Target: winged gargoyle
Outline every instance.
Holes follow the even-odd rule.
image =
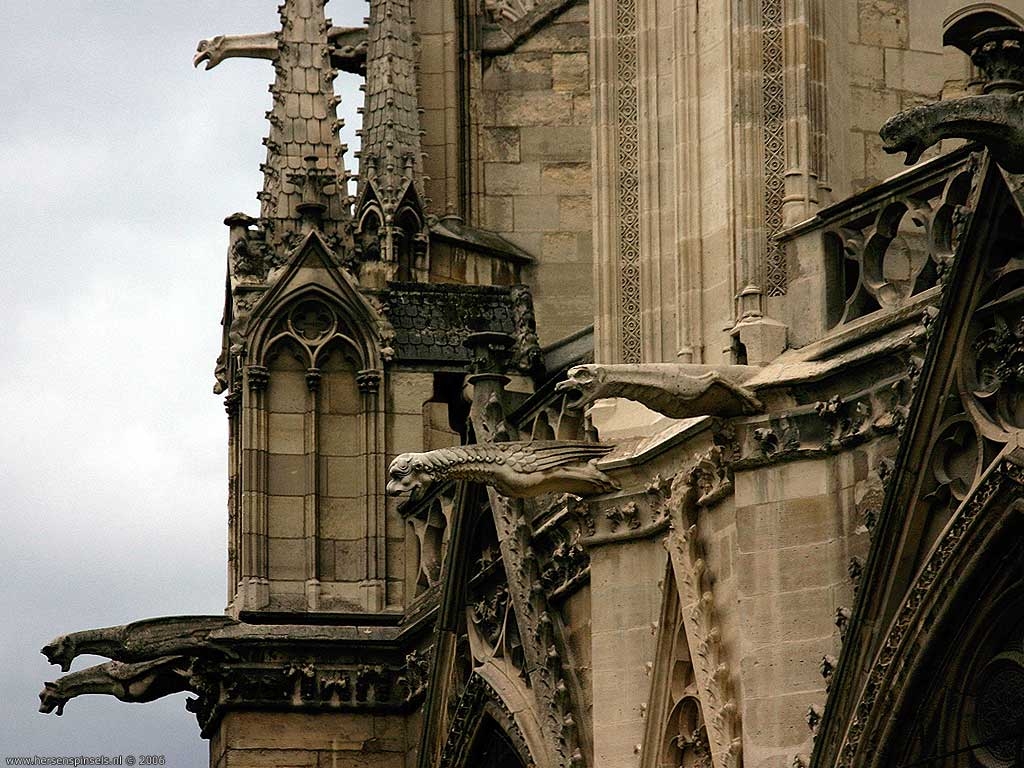
[[[734,416],[758,413],[763,410],[761,403],[750,390],[741,385],[761,369],[754,366],[731,365],[715,366],[665,363],[650,364],[582,365],[570,369],[566,380],[556,385],[556,391],[567,392],[566,406],[577,411],[601,398],[623,398],[635,401],[670,418],[688,418],[707,415]]]
[[[238,35],[219,35],[199,42],[193,61],[195,67],[205,62],[207,71],[228,58],[252,58],[274,60],[278,53],[278,37],[276,33]],[[327,34],[331,65],[341,71],[359,75],[365,75],[368,41],[366,27],[331,27]]]
[[[144,620],[123,625],[81,631],[57,637],[40,650],[52,664],[59,664],[64,672],[69,670],[74,659],[80,654],[96,654],[122,662],[141,662],[174,654],[187,654],[210,649],[209,637],[211,632],[239,623],[227,616],[176,616]],[[220,649],[224,654],[231,655],[227,649]]]
[[[530,497],[552,492],[593,495],[617,489],[618,485],[595,466],[597,460],[613,450],[613,446],[571,441],[536,441],[532,442],[498,442],[438,449],[424,453],[405,453],[394,459],[389,468],[388,495],[396,495],[426,486],[433,482],[454,479],[472,480],[494,487],[501,494],[511,497]]]
[[[140,663],[107,662],[61,677],[55,682],[46,682],[40,695],[40,712],[48,714],[56,710],[56,715],[62,715],[64,707],[69,700],[78,696],[89,694],[112,695],[122,701],[133,703],[146,703],[174,693],[192,690],[191,660],[183,656],[165,656]]]

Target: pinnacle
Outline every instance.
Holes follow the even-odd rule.
[[[410,184],[421,185],[420,113],[417,95],[415,34],[409,0],[370,0],[369,45],[362,130],[358,133],[362,138],[360,157],[363,167],[360,195],[362,199],[368,185],[372,185],[387,218],[400,202]],[[422,189],[417,189],[417,195],[422,199]]]
[[[276,222],[275,231],[282,237],[301,230],[303,217],[316,212],[319,225],[326,229],[336,229],[349,219],[344,183],[347,174],[337,136],[343,123],[336,114],[340,99],[334,92],[333,83],[338,71],[332,66],[328,38],[331,23],[324,13],[325,0],[287,0],[278,7],[282,28],[276,35],[278,50],[274,63],[276,78],[270,88],[274,104],[267,115],[271,130],[265,141],[268,151],[266,163],[262,167],[264,174],[261,219]]]

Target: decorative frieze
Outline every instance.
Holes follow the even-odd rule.
[[[782,0],[761,0],[761,84],[764,150],[764,189],[763,193],[764,223],[762,234],[764,251],[766,255],[765,274],[765,291],[768,297],[786,295],[787,279],[785,253],[773,236],[783,227],[782,209],[785,193],[786,147],[785,127],[786,111],[784,81]]]
[[[624,363],[640,363],[642,358],[640,252],[639,113],[638,90],[637,0],[620,0],[615,3],[616,87],[616,105],[618,129],[617,151],[618,181],[618,199],[617,234],[619,257],[619,269],[620,361]]]

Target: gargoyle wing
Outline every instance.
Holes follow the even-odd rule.
[[[525,473],[542,472],[571,464],[585,463],[603,457],[613,450],[613,446],[581,442],[557,441],[536,441],[511,444],[505,444],[510,447],[515,446],[506,456],[506,460],[511,468],[518,472]],[[496,447],[504,444],[494,443]]]

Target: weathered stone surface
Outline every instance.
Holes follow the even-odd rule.
[[[521,151],[523,160],[562,161],[589,163],[591,141],[589,128],[585,126],[571,127],[561,126],[554,130],[544,127],[525,127],[521,129]]]
[[[907,48],[909,36],[907,0],[859,0],[860,40],[864,44],[890,48]]]
[[[492,195],[528,195],[540,185],[540,163],[533,163],[488,163],[485,167],[484,179],[487,192]]]
[[[484,128],[483,135],[483,159],[487,162],[516,163],[520,162],[520,129],[513,127]]]
[[[542,194],[571,195],[577,195],[589,188],[591,176],[590,164],[582,163],[549,163],[544,165],[542,169],[540,190]]]
[[[571,122],[572,108],[572,97],[570,93],[551,91],[515,91],[504,93],[494,99],[494,125],[499,126],[527,126],[566,125]]]
[[[286,0],[284,85],[274,92],[265,209],[296,214],[279,231],[255,217],[231,216],[225,351],[216,376],[231,418],[229,614],[243,618],[219,636],[199,625],[151,680],[138,667],[92,670],[81,691],[138,700],[194,687],[214,766],[413,766],[426,728],[444,768],[456,768],[451,745],[491,716],[528,764],[655,768],[659,765],[788,766],[812,747],[805,714],[826,700],[821,658],[864,649],[897,612],[858,633],[854,605],[870,611],[886,564],[866,565],[879,536],[889,461],[920,435],[909,409],[929,339],[948,339],[947,320],[974,334],[968,315],[942,316],[937,296],[962,289],[939,275],[979,261],[971,217],[989,210],[964,153],[883,183],[901,165],[884,151],[877,129],[900,108],[920,107],[886,131],[889,146],[922,158],[926,143],[963,134],[986,141],[1005,169],[1019,147],[1017,98],[950,102],[967,84],[966,58],[941,48],[938,18],[961,8],[954,0],[873,0],[735,5],[602,0],[569,3],[549,17],[547,0],[489,0],[480,7],[482,50],[467,51],[451,0],[371,0],[359,227],[351,226],[335,135],[324,99],[331,76],[315,56],[339,57],[316,0]],[[904,537],[926,551],[957,508],[943,474],[970,461],[934,458],[928,451],[974,445],[967,430],[922,448],[913,469],[937,506]],[[506,368],[463,341],[477,330],[517,332],[536,364]],[[425,690],[432,643],[456,661],[435,689],[453,692],[448,702]],[[131,665],[148,662],[120,639],[100,630],[90,646]],[[454,563],[470,572],[468,610],[437,611],[452,596]],[[936,414],[970,398],[996,400],[979,383],[930,401]],[[471,672],[496,690],[479,712],[460,693]],[[248,55],[281,55],[274,35],[231,42]],[[209,664],[248,665],[244,676],[210,690]],[[498,488],[458,515],[456,485]],[[1009,320],[986,342],[1012,349],[1020,330]],[[592,389],[578,367],[613,372],[613,386]],[[53,683],[44,705],[57,707],[74,680]],[[978,292],[949,302],[1001,310]],[[322,355],[330,335],[343,334],[345,354]],[[619,445],[601,445],[594,429],[618,429]],[[900,573],[929,573],[906,551]],[[416,491],[400,501],[383,497],[392,456],[390,491]],[[456,518],[474,522],[468,542],[451,525]],[[853,199],[835,200],[869,182],[884,184]],[[992,226],[1018,226],[1009,204]],[[1004,423],[1017,418],[1008,398],[996,410]],[[682,711],[707,734],[683,732]],[[449,718],[450,734],[436,731],[437,712]],[[926,640],[930,619],[908,623]],[[292,147],[317,154],[310,167]]]

